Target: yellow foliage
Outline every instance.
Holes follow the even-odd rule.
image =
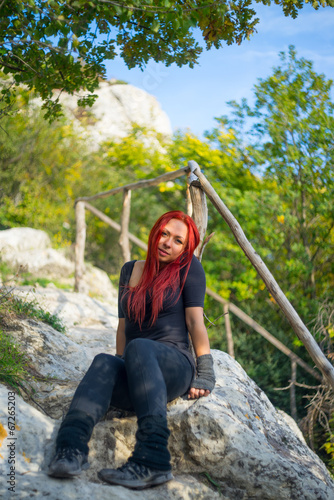
[[[272,303],[276,304],[276,300],[274,298],[270,293],[269,295],[269,299]]]

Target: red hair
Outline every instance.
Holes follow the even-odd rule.
[[[151,230],[149,237],[147,254],[142,275],[138,284],[134,287],[129,287],[128,292],[128,299],[127,306],[129,318],[139,323],[141,329],[145,316],[146,304],[148,295],[151,302],[151,311],[150,326],[154,324],[160,312],[163,308],[163,301],[167,290],[173,292],[171,297],[173,297],[179,284],[180,286],[180,291],[174,303],[177,301],[181,294],[190,266],[194,251],[200,242],[200,238],[198,230],[193,220],[186,213],[178,211],[170,211],[162,215],[156,222]],[[172,219],[176,219],[185,223],[188,230],[187,241],[184,250],[177,259],[167,264],[159,271],[158,245],[165,225]],[[181,284],[180,280],[180,273],[181,269],[186,270],[184,271]]]

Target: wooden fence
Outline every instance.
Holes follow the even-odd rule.
[[[233,304],[227,301],[208,288],[206,293],[223,305],[229,354],[234,357],[233,341],[228,314],[230,311],[251,327],[278,349],[291,359],[291,415],[296,417],[294,389],[296,382],[296,365],[300,366],[318,380],[329,383],[334,390],[334,368],[329,362],[312,336],[276,282],[274,278],[246,237],[237,221],[219,197],[201,171],[196,162],[190,161],[187,166],[176,171],[170,172],[153,179],[143,180],[90,196],[78,198],[75,203],[76,215],[75,272],[75,290],[80,292],[82,288],[82,280],[84,273],[84,257],[86,233],[85,210],[89,211],[120,233],[119,243],[122,249],[124,261],[130,260],[130,241],[146,251],[147,245],[129,232],[131,193],[134,190],[158,185],[163,182],[171,181],[183,176],[187,176],[187,187],[186,191],[187,207],[187,213],[192,217],[200,232],[201,242],[196,252],[197,257],[201,259],[205,246],[212,235],[204,240],[207,227],[207,196],[229,226],[237,242],[259,274],[271,294],[287,318],[298,337],[302,341],[312,358],[315,364],[325,378],[312,368],[254,320]],[[123,192],[123,207],[120,225],[93,206],[88,202]]]

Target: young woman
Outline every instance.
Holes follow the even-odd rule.
[[[215,379],[208,337],[203,319],[203,307],[205,292],[205,276],[203,268],[193,253],[199,242],[199,233],[192,219],[181,211],[171,211],[161,216],[150,231],[146,261],[128,261],[121,270],[119,286],[119,321],[116,339],[116,356],[101,353],[95,357],[92,364],[76,390],[68,412],[60,427],[56,443],[56,454],[49,467],[48,474],[55,477],[73,477],[87,467],[88,445],[94,426],[108,410],[109,406],[135,411],[138,425],[135,448],[129,460],[119,469],[104,469],[98,472],[99,478],[111,484],[120,485],[135,489],[141,489],[166,482],[173,478],[171,471],[170,456],[167,445],[170,432],[167,426],[167,402],[187,393],[189,398],[208,396],[214,387]],[[191,337],[197,360],[196,364],[189,350],[188,331]]]

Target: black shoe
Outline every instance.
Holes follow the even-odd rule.
[[[173,479],[172,471],[163,471],[152,469],[140,464],[130,461],[129,461],[117,469],[103,469],[98,472],[98,477],[103,480],[111,484],[124,486],[129,488],[138,490],[161,484]]]
[[[87,454],[77,449],[69,448],[63,448],[58,451],[53,459],[50,464],[47,473],[50,476],[61,478],[70,478],[80,474],[82,470],[87,469],[89,466],[87,459]]]

